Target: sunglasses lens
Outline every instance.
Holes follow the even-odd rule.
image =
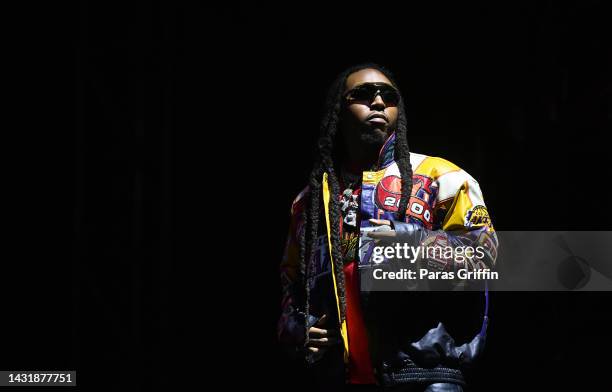
[[[394,88],[387,85],[365,84],[354,88],[347,97],[350,99],[356,101],[366,101],[370,102],[374,100],[377,92],[379,93],[386,105],[397,105],[399,101],[399,96],[397,92]]]
[[[399,97],[398,92],[391,88],[386,88],[385,90],[381,91],[381,96],[384,102],[388,105],[397,105],[399,101]]]
[[[359,101],[370,101],[373,97],[373,96],[376,91],[373,87],[373,86],[368,85],[364,85],[356,88],[351,92],[350,97],[351,99]]]

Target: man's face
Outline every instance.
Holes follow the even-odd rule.
[[[382,144],[390,135],[395,130],[397,121],[398,111],[396,103],[388,99],[386,103],[384,99],[384,94],[380,94],[370,97],[366,94],[367,99],[358,96],[358,99],[352,99],[350,95],[346,100],[346,109],[343,114],[343,132],[348,133],[344,135],[347,138],[357,138],[369,144]],[[347,79],[344,92],[345,94],[359,86],[370,83],[383,84],[392,86],[391,82],[384,74],[374,69],[368,68],[356,72],[350,75]]]

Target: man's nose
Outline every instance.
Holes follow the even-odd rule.
[[[371,108],[374,109],[378,109],[378,110],[386,108],[386,106],[380,94],[376,94],[372,102],[371,103]]]

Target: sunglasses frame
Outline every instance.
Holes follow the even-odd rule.
[[[367,82],[359,85],[349,90],[343,95],[345,100],[350,101],[365,101],[371,102],[376,98],[379,94],[385,103],[391,106],[395,106],[399,104],[401,97],[398,90],[393,86],[387,83],[375,82]],[[370,98],[366,99],[361,99],[351,98],[350,95],[357,90],[361,89],[367,86],[371,86],[377,89]],[[388,102],[388,100],[385,100],[382,94],[384,89],[392,90],[396,94],[396,98],[395,102]]]

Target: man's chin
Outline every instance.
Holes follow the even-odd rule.
[[[361,134],[361,139],[362,143],[373,146],[381,146],[384,144],[388,137],[387,133],[384,129],[376,128],[366,128]]]

